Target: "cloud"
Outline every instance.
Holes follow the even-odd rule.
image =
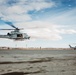
[[[35,40],[40,39],[53,40],[59,40],[63,38],[58,34],[56,32],[49,30],[51,29],[45,28],[40,28],[42,29],[39,28],[37,29],[32,29],[26,30],[27,34],[31,36],[31,39],[37,39]]]
[[[21,15],[15,15],[3,16],[4,18],[2,19],[15,22],[23,21],[27,21],[32,19],[31,18],[30,15],[26,14],[28,15],[24,14],[26,15],[23,14]]]
[[[30,1],[26,0],[10,0],[12,1],[8,0],[1,0],[0,3],[0,16],[3,17],[4,20],[13,21],[15,22],[20,21],[25,21],[32,20],[30,13],[29,15],[28,12],[35,10],[35,11],[39,11],[46,8],[50,8],[54,6],[55,4],[55,3],[51,1],[52,2],[48,2],[44,0],[28,0]]]
[[[36,1],[29,4],[32,8],[38,11],[42,9],[53,7],[55,4],[54,2],[49,2],[51,3],[44,1],[46,0],[40,1],[41,0],[37,1]]]
[[[51,17],[49,13],[49,18],[47,20],[52,22],[53,23],[65,25],[71,25],[71,26],[76,24],[76,20],[75,22],[76,18],[76,15],[75,17],[76,12],[76,8],[72,8],[71,10],[64,10],[60,9],[60,11],[56,11],[56,12],[57,13],[52,16]]]
[[[60,30],[61,32],[59,33],[64,34],[76,34],[76,30],[72,29],[62,29]]]
[[[20,23],[16,23],[17,27],[21,28],[24,27],[23,33],[24,32],[26,32],[30,37],[31,35],[31,39],[40,39],[53,40],[60,40],[64,38],[60,35],[65,34],[75,34],[76,32],[76,30],[72,29],[65,29],[64,26],[58,25],[53,24],[49,22],[37,21],[31,21],[33,22]]]

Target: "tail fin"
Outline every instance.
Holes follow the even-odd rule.
[[[70,44],[69,46],[71,48],[72,48]]]

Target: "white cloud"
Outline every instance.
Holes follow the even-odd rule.
[[[53,22],[51,23],[62,24],[67,25],[71,25],[71,26],[76,24],[76,20],[75,22],[76,18],[76,15],[75,17],[76,12],[76,8],[74,8],[70,10],[64,10],[63,12],[61,8],[60,12],[55,12],[58,13],[52,16],[49,14],[49,18],[46,20]]]
[[[32,29],[41,28],[51,28],[53,30],[52,28],[57,28],[59,26],[56,26],[56,25],[46,21],[47,22],[41,21],[31,21],[29,22],[22,22],[16,23],[17,26],[27,28],[28,30],[28,28]]]
[[[62,29],[59,31],[62,31],[58,33],[65,34],[72,34],[76,33],[76,30],[72,29]]]
[[[5,17],[4,20],[15,21],[13,22],[24,21],[31,20],[31,19],[30,15],[26,14],[28,15],[21,14],[23,15],[15,15],[3,16]]]
[[[58,34],[56,32],[52,31],[48,28],[40,28],[42,29],[39,28],[37,29],[32,29],[26,30],[27,34],[31,36],[31,39],[40,39],[53,40],[59,40],[63,38]]]
[[[28,33],[27,34],[31,36],[31,39],[40,39],[53,40],[61,40],[62,38],[61,34],[72,34],[76,33],[76,30],[72,29],[63,29],[65,28],[58,25],[51,24],[50,22],[36,21],[31,21],[33,22],[19,23],[15,24],[18,25],[16,26],[20,28],[24,27],[23,33],[24,32]]]
[[[34,2],[30,3],[30,6],[34,9],[38,11],[42,9],[47,8],[54,6],[54,3],[53,2],[49,3],[44,1],[40,1],[38,2]]]
[[[17,5],[14,6],[9,7],[5,10],[7,13],[7,15],[16,14],[21,14],[25,13],[24,7],[23,9],[21,6]],[[8,13],[8,11],[9,11],[9,12]]]
[[[28,13],[29,11],[33,11],[33,10],[37,11],[47,8],[52,7],[56,4],[55,3],[51,1],[52,2],[48,2],[44,0],[28,0],[30,1],[26,0],[11,0],[13,1],[8,0],[0,0],[0,16],[4,18],[3,19],[7,20],[6,19],[9,21],[9,20],[17,22],[15,21],[21,21],[25,20],[23,21],[31,20],[32,19],[30,15]],[[10,3],[8,2],[10,1]]]

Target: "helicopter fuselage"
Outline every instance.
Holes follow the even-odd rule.
[[[0,38],[6,38],[16,40],[21,40],[30,39],[30,35],[29,37],[26,33],[22,33],[17,30],[13,31],[10,32],[12,33],[7,33],[7,35],[0,35]]]

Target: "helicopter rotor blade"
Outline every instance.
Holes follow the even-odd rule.
[[[7,24],[11,26],[16,29],[18,28],[16,27],[11,23],[13,22],[4,22]]]
[[[0,29],[1,30],[16,30],[14,29]],[[23,28],[18,29],[21,30],[23,30]]]
[[[18,27],[14,26],[12,22],[5,21],[0,19],[0,20],[14,28],[16,29],[0,29],[0,30],[22,30],[24,28],[20,28],[20,29]]]
[[[16,30],[14,29],[0,29],[1,30]]]

